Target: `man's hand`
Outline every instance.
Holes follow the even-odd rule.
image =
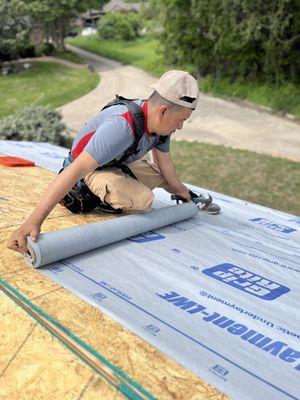
[[[72,164],[68,167],[51,182],[35,209],[22,226],[13,232],[7,244],[8,248],[21,253],[28,252],[26,241],[27,236],[30,236],[33,240],[39,236],[40,231],[43,222],[55,206],[65,195],[79,179],[83,178],[89,172],[95,169],[98,164],[89,153],[83,151]]]
[[[182,190],[178,191],[177,190],[175,194],[179,195],[180,196],[189,202],[192,200],[190,194],[189,190],[184,186],[182,184]]]
[[[7,244],[7,247],[12,250],[16,251],[22,254],[23,254],[29,251],[28,250],[26,240],[27,236],[30,236],[31,239],[35,241],[38,237],[40,233],[41,225],[39,224],[28,223],[24,223],[23,225],[14,231],[11,235]]]

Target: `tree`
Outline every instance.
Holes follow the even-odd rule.
[[[300,70],[300,5],[299,0],[166,0],[160,3],[162,31],[160,36],[166,60],[173,65],[192,64],[197,74],[229,77],[233,79],[240,78],[269,80],[278,84],[285,80],[300,81],[300,76],[295,72]],[[152,5],[157,7],[159,0],[152,0]]]
[[[0,0],[0,62],[6,60],[10,60],[18,58],[20,50],[28,44],[30,39],[30,28],[29,19],[26,15],[26,7],[23,1],[15,0]]]
[[[101,38],[105,40],[123,40],[128,41],[136,39],[140,36],[139,31],[141,27],[139,22],[138,17],[135,13],[131,12],[126,13],[116,12],[109,12],[99,20],[97,25],[98,33]]]
[[[44,36],[52,39],[54,46],[57,50],[62,51],[65,49],[64,44],[64,39],[72,21],[77,18],[79,14],[86,11],[91,8],[100,8],[109,0],[84,0],[86,1],[78,0],[24,0],[27,5],[28,12],[32,19],[36,27],[43,28]]]

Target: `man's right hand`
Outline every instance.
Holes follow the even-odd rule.
[[[28,251],[26,238],[29,236],[34,240],[38,239],[42,224],[56,204],[64,197],[67,192],[77,181],[85,176],[91,171],[96,169],[98,165],[95,159],[84,150],[69,167],[68,167],[51,182],[35,209],[23,225],[13,232],[7,244],[8,248],[23,254]]]
[[[26,239],[29,235],[31,239],[35,241],[38,237],[40,233],[41,225],[37,224],[24,223],[23,225],[14,231],[11,235],[7,244],[7,247],[12,250],[16,251],[22,254],[27,253],[28,253],[27,243]]]

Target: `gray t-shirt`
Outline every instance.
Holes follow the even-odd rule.
[[[83,150],[87,151],[97,162],[100,167],[115,159],[120,159],[128,148],[133,144],[135,132],[134,123],[133,119],[127,107],[123,105],[117,105],[107,108],[100,112],[81,129],[74,140],[71,150],[72,155],[76,158]],[[169,152],[170,148],[170,137],[163,143],[158,144],[160,136],[150,132],[147,127],[147,122],[148,106],[147,101],[137,100],[136,103],[142,108],[144,115],[144,121],[145,131],[138,145],[138,153],[130,156],[125,162],[127,164],[142,158],[149,151],[154,147],[163,152]]]

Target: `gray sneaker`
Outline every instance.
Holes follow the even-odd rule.
[[[189,191],[193,202],[198,205],[199,210],[205,212],[205,213],[215,215],[220,213],[221,209],[218,205],[212,202],[212,198],[210,194],[208,194],[202,193],[198,195],[194,193],[191,191]]]
[[[210,194],[199,194],[199,195],[191,191],[189,191],[192,201],[196,204],[200,211],[202,211],[208,214],[215,215],[220,213],[221,212],[221,208],[216,204],[212,202],[212,198]],[[180,201],[184,202],[188,201],[184,198],[178,195],[172,193],[171,198],[172,200],[176,200],[177,205]]]
[[[212,202],[207,204],[205,203],[200,203],[200,201],[197,205],[200,211],[204,212],[208,214],[215,215],[220,213],[221,211],[221,207],[216,204]]]

